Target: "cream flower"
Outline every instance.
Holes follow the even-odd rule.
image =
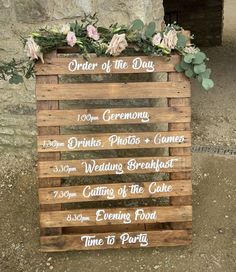
[[[61,27],[60,32],[61,33],[65,35],[67,35],[70,30],[70,24],[65,24]]]
[[[110,53],[110,55],[116,56],[120,55],[120,54],[128,45],[127,40],[126,42],[125,34],[115,34],[112,38],[106,51],[106,53]]]
[[[195,54],[199,52],[200,51],[199,48],[193,47],[195,46],[189,45],[191,46],[186,46],[183,50],[185,53],[190,54]]]
[[[153,46],[157,46],[161,44],[162,39],[162,35],[159,33],[158,33],[154,35],[152,39],[152,42]]]
[[[28,57],[32,60],[40,58],[42,62],[43,63],[44,63],[43,54],[41,51],[40,46],[34,41],[33,37],[29,37],[27,40],[26,44],[25,45],[25,50]]]
[[[170,49],[168,50],[174,49],[177,44],[178,40],[177,33],[177,31],[173,29],[169,31],[167,32],[169,33],[164,33],[164,36],[162,41],[160,45],[165,48]]]
[[[69,44],[72,48],[76,43],[76,39],[77,40],[74,32],[70,31],[67,33],[66,41],[67,39],[68,46]]]
[[[87,28],[87,33],[88,37],[89,37],[97,41],[100,37],[99,32],[98,34],[97,28],[92,25],[88,25]]]

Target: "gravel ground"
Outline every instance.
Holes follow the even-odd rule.
[[[193,244],[187,247],[169,248],[156,248],[125,250],[110,250],[87,252],[78,252],[47,254],[39,252],[38,204],[36,175],[34,166],[35,162],[10,155],[0,157],[1,164],[0,179],[0,228],[1,232],[0,241],[0,271],[7,272],[13,272],[17,271],[30,272],[57,271],[55,272],[126,271],[186,271],[197,272],[201,271],[228,272],[236,271],[236,244],[235,227],[236,223],[235,214],[236,199],[234,195],[236,191],[235,174],[236,156],[224,156],[200,153],[193,153],[193,190],[194,230]],[[234,0],[226,0],[225,13],[225,30],[223,46],[206,49],[211,61],[210,65],[213,69],[213,74],[216,85],[213,91],[207,93],[200,90],[198,86],[193,81],[193,95],[192,99],[193,113],[193,145],[219,146],[233,149],[236,145],[236,128],[235,107],[236,97],[235,93],[236,85],[235,71],[236,67],[236,35],[236,24],[234,20],[236,4]]]

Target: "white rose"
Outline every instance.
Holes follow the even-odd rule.
[[[177,31],[173,29],[173,30],[168,31],[168,33],[164,33],[164,35],[163,39],[161,43],[161,47],[162,45],[163,47],[171,50],[172,49],[174,49],[177,44],[178,40],[177,33]]]
[[[70,30],[70,24],[64,24],[60,30],[60,34],[61,33],[65,35],[67,35]]]
[[[31,58],[31,60],[37,59],[40,58],[43,64],[44,62],[43,57],[43,53],[42,53],[39,45],[34,41],[33,37],[29,37],[31,38],[28,38],[26,43],[25,45],[25,49],[27,56]]]

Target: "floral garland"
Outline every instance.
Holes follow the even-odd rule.
[[[157,32],[155,22],[150,22],[146,27],[140,19],[135,20],[128,26],[113,24],[108,28],[97,26],[98,20],[96,14],[92,15],[87,15],[81,20],[81,24],[77,22],[64,25],[59,28],[43,28],[36,32],[31,33],[30,37],[23,39],[24,48],[29,59],[16,62],[13,58],[12,62],[0,64],[0,79],[8,80],[11,83],[17,84],[23,82],[23,77],[29,78],[35,74],[33,70],[35,61],[39,59],[44,63],[43,54],[54,50],[59,47],[68,46],[72,47],[76,46],[81,54],[88,60],[90,53],[94,53],[98,56],[110,56],[131,55],[137,52],[149,55],[154,55],[168,57],[173,53],[177,53],[182,56],[180,62],[175,66],[177,72],[184,72],[188,78],[196,78],[201,84],[204,89],[208,90],[214,86],[214,82],[210,78],[211,71],[206,65],[207,58],[205,54],[191,42],[194,36],[188,37],[184,34],[184,29],[175,24],[167,25],[161,32]]]

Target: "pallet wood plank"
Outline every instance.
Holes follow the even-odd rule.
[[[149,56],[127,57],[116,57],[112,58],[106,57],[93,57],[88,61],[81,56],[71,57],[65,57],[55,58],[53,57],[49,58],[45,58],[45,64],[37,63],[35,70],[36,75],[53,75],[90,74],[99,74],[140,73],[165,72],[175,72],[175,65],[179,62],[180,56],[176,55],[172,55],[169,60],[164,60],[163,58],[156,56]],[[105,68],[103,63],[107,63],[109,67]],[[121,67],[121,62],[126,64]]]
[[[36,97],[38,102],[37,123],[39,130],[38,143],[39,159],[38,168],[39,184],[39,195],[41,211],[40,216],[42,250],[48,252],[57,251],[98,249],[113,248],[186,245],[191,242],[192,215],[191,196],[192,192],[191,181],[191,140],[190,123],[191,119],[190,96],[190,83],[182,75],[175,73],[175,65],[179,60],[180,56],[171,56],[170,61],[164,61],[161,57],[139,56],[135,57],[99,58],[92,56],[88,62],[81,57],[74,56],[67,57],[54,55],[45,56],[45,64],[36,64],[37,83],[36,88]],[[141,73],[152,73],[155,72],[169,72],[169,82],[90,83],[70,84],[59,84],[58,75]],[[59,108],[59,101],[70,100],[109,99],[145,99],[168,98],[168,107],[160,108],[133,108],[89,109],[65,110]],[[148,148],[164,148],[169,147],[170,157],[107,158],[78,160],[60,160],[60,152],[102,150]],[[83,125],[140,124],[151,124],[161,122],[169,123],[169,131],[165,132],[106,133],[90,134],[60,135],[60,126]],[[160,172],[170,173],[170,181],[139,182],[99,184],[89,184],[61,187],[60,177],[113,175],[138,173],[142,174]],[[160,197],[170,197],[172,206],[104,208],[99,208],[99,204],[94,209],[61,210],[61,204],[66,203],[119,200],[126,199],[157,198]],[[129,143],[123,144],[111,143],[110,137],[114,136],[122,140],[132,136],[140,140],[134,144]],[[158,133],[165,137],[182,137],[185,141],[161,142],[157,143],[154,139]],[[126,191],[125,195],[118,194],[119,190],[125,186]],[[107,242],[107,236],[112,236],[112,242]],[[67,147],[74,140],[74,148]],[[129,237],[126,242],[122,241],[122,237]],[[104,62],[108,64],[105,69]],[[157,189],[152,192],[150,188]]]
[[[103,233],[110,232],[112,233],[117,232],[121,232],[140,231],[145,231],[147,225],[143,224],[122,224],[120,225],[105,225],[97,227],[98,226],[82,226],[64,227],[63,230],[63,234],[74,234],[93,233]],[[165,223],[156,223],[160,225],[163,224]],[[151,230],[156,230],[157,228],[153,229]]]
[[[114,175],[131,174],[138,173],[142,174],[147,173],[164,172],[166,173],[184,171],[189,171],[191,168],[191,156],[180,156],[178,157],[172,156],[168,157],[147,157],[125,158],[116,158],[75,160],[47,161],[39,162],[38,167],[38,173],[39,177],[43,178],[62,177],[83,176],[87,175],[88,176]]]
[[[49,252],[79,250],[90,250],[118,248],[132,248],[166,246],[180,246],[187,245],[191,244],[191,231],[183,230],[164,230],[162,231],[142,231],[136,232],[114,233],[106,233],[74,235],[68,235],[41,237],[41,251],[45,252]],[[115,239],[114,244],[107,244],[107,237],[112,235]]]
[[[58,227],[81,226],[92,226],[124,224],[156,223],[157,222],[161,223],[164,222],[181,222],[192,221],[192,206],[169,206],[159,207],[155,206],[151,207],[148,207],[144,207],[114,208],[110,208],[84,209],[59,211],[41,212],[40,215],[40,224],[42,228]]]
[[[55,100],[53,101],[37,101],[37,111],[44,110],[50,110],[54,109],[54,110],[59,108],[59,102]],[[41,84],[57,84],[58,82],[58,77],[56,76],[40,75],[42,76],[36,76],[36,85]],[[42,188],[50,186],[60,186],[61,182],[60,178],[47,179],[49,178],[39,178],[39,187]],[[53,160],[59,160],[60,158],[60,153],[58,152],[50,153],[52,152],[46,152],[48,153],[44,153],[38,154],[38,161]],[[59,134],[60,132],[60,128],[58,127],[38,127],[38,135]],[[40,210],[43,211],[60,210],[62,205],[58,204],[53,204],[55,205],[40,205]],[[40,230],[42,235],[50,234],[53,235],[61,234],[62,232],[61,228],[53,228],[51,229],[46,229],[48,230],[42,229]],[[55,51],[48,55],[54,57],[56,56],[56,52]]]
[[[92,83],[70,84],[38,84],[36,87],[36,94],[37,100],[73,100],[104,99],[108,100],[113,99],[134,99],[147,98],[186,97],[190,97],[190,84],[187,80],[187,82],[143,82],[121,83]]]
[[[161,181],[145,182],[137,183],[139,182],[125,183],[95,184],[87,185],[73,186],[59,187],[43,188],[39,189],[39,196],[40,204],[47,204],[79,202],[104,201],[127,199],[154,198],[162,197],[179,196],[188,196],[192,194],[191,180],[180,180],[176,181]]]
[[[121,124],[146,124],[160,122],[169,122],[173,123],[186,122],[190,122],[191,114],[190,115],[191,107],[164,107],[154,108],[146,107],[144,108],[121,108],[99,109],[94,109],[66,110],[42,110],[37,113],[37,124],[39,127],[44,126],[59,126],[82,125],[97,125],[104,124],[102,125]]]
[[[188,196],[176,197],[176,196],[170,198],[170,203],[173,205],[191,205],[192,203],[192,196]],[[176,99],[174,98],[172,99],[168,99],[168,102],[169,106],[189,106],[190,104],[190,99],[188,98],[180,98]],[[191,179],[191,170],[187,171],[177,172],[174,172],[170,174],[170,179],[172,180],[185,179]],[[184,131],[186,130],[190,130],[190,123],[170,123],[169,126],[169,131],[173,131],[180,130]],[[183,148],[180,147],[176,148],[170,148],[170,155],[176,155],[174,156],[183,155],[190,155],[191,153],[191,148]],[[187,81],[186,77],[182,74],[174,73],[169,73],[169,81],[180,81]],[[172,223],[172,228],[175,229],[187,229],[191,227],[190,225],[189,227],[189,222],[184,222],[182,223]]]
[[[163,131],[161,132],[144,132],[122,133],[104,133],[88,134],[66,135],[57,135],[37,136],[37,142],[38,152],[56,152],[77,151],[100,150],[130,149],[149,148],[179,147],[191,147],[191,132],[187,131],[167,132]]]

